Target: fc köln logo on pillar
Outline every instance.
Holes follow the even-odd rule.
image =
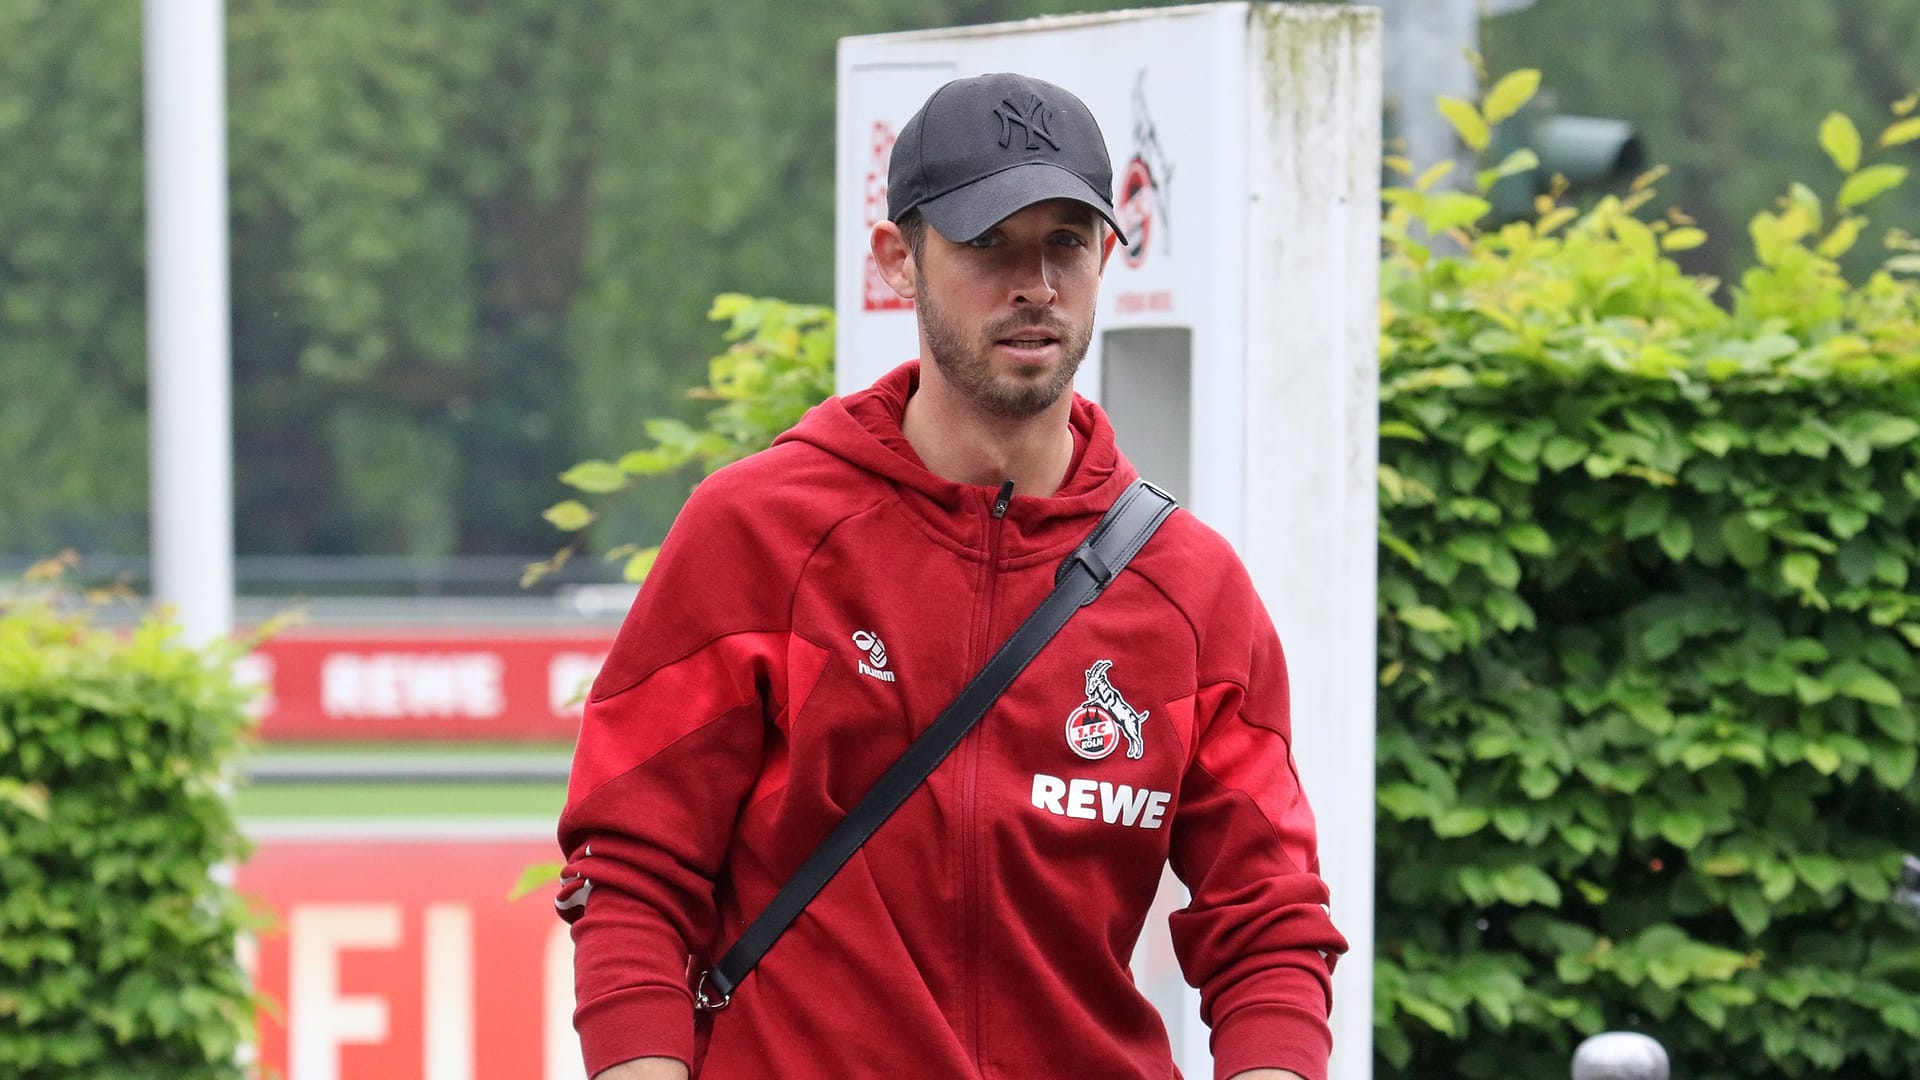
[[[1065,732],[1069,748],[1077,755],[1088,760],[1098,760],[1108,757],[1125,741],[1128,759],[1139,759],[1144,755],[1143,727],[1150,713],[1136,710],[1113,685],[1107,675],[1114,662],[1104,659],[1096,662],[1086,671],[1086,700],[1072,711],[1067,720]]]

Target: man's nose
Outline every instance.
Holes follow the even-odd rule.
[[[1017,306],[1025,305],[1050,306],[1057,298],[1057,290],[1052,283],[1052,276],[1056,272],[1048,263],[1044,250],[1020,257],[1014,266],[1013,301]]]

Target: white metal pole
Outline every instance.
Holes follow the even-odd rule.
[[[149,381],[153,596],[157,602],[174,606],[186,637],[197,644],[213,640],[231,630],[233,599],[229,290],[223,0],[145,0],[144,53]]]

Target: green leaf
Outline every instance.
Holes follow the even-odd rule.
[[[1792,856],[1789,860],[1793,870],[1800,880],[1817,893],[1826,894],[1837,888],[1845,879],[1844,869],[1836,859],[1825,855],[1800,854]]]
[[[1490,131],[1487,121],[1471,103],[1455,97],[1443,96],[1437,100],[1438,111],[1449,121],[1464,144],[1476,151],[1484,151],[1490,143]]]
[[[1722,1031],[1726,1028],[1727,1014],[1726,1006],[1713,998],[1703,990],[1695,990],[1687,994],[1684,999],[1688,1009],[1712,1031]]]
[[[1400,610],[1397,614],[1399,619],[1408,626],[1416,630],[1433,633],[1458,631],[1459,627],[1457,622],[1446,614],[1431,606],[1421,605]]]
[[[1628,539],[1640,539],[1656,534],[1666,522],[1670,508],[1669,496],[1658,490],[1645,490],[1636,495],[1625,510],[1623,518],[1623,535]]]
[[[1695,249],[1705,244],[1709,236],[1704,230],[1694,227],[1683,227],[1671,230],[1662,235],[1660,245],[1662,250],[1669,252],[1681,252]]]
[[[595,513],[578,500],[566,500],[548,508],[542,513],[542,517],[562,531],[577,531],[586,527],[595,520]]]
[[[1798,700],[1804,705],[1818,705],[1830,700],[1837,692],[1829,682],[1803,674],[1799,674],[1794,677],[1793,689]]]
[[[627,473],[614,463],[594,460],[577,464],[560,475],[561,482],[582,491],[595,494],[609,493],[621,490],[628,484]]]
[[[1437,836],[1448,839],[1463,837],[1479,831],[1489,823],[1490,817],[1486,810],[1464,807],[1454,807],[1443,811],[1432,819],[1432,829]]]
[[[1726,552],[1738,563],[1751,571],[1766,561],[1766,534],[1754,526],[1743,513],[1730,513],[1720,523],[1720,540],[1726,543]]]
[[[680,455],[672,454],[659,447],[646,449],[631,451],[621,457],[617,463],[619,469],[630,475],[656,475],[670,470],[684,463],[684,458]]]
[[[1534,817],[1528,810],[1518,807],[1506,807],[1493,812],[1492,821],[1497,831],[1505,838],[1517,843],[1522,841],[1533,831]]]
[[[1828,114],[1820,129],[1818,143],[1841,172],[1851,174],[1859,167],[1862,144],[1861,138],[1856,127],[1849,117],[1838,112]]]
[[[1477,188],[1484,194],[1489,191],[1501,179],[1530,172],[1540,167],[1540,160],[1536,152],[1529,148],[1522,148],[1511,153],[1503,161],[1493,168],[1479,171],[1476,175]]]
[[[1504,868],[1491,875],[1490,880],[1498,896],[1507,903],[1521,905],[1537,903],[1558,908],[1563,898],[1559,885],[1538,866],[1524,864]]]
[[[0,802],[12,806],[28,816],[44,822],[50,820],[49,801],[49,792],[46,786],[40,783],[25,783],[10,777],[0,777]]]
[[[1422,215],[1422,222],[1429,231],[1436,234],[1475,223],[1492,211],[1492,204],[1484,198],[1464,192],[1448,190],[1435,193],[1428,200]]]
[[[1490,538],[1484,535],[1470,533],[1457,536],[1447,542],[1445,549],[1448,553],[1465,564],[1485,567],[1493,557],[1494,545]]]
[[[1850,209],[1861,205],[1901,185],[1908,177],[1907,167],[1883,164],[1868,167],[1849,177],[1842,187],[1838,201],[1842,209]]]
[[[1506,541],[1514,550],[1528,555],[1545,556],[1552,554],[1554,547],[1552,539],[1545,529],[1535,524],[1528,523],[1509,527],[1503,534]]]
[[[1483,102],[1484,114],[1487,122],[1496,125],[1515,115],[1536,95],[1541,83],[1541,72],[1536,69],[1521,69],[1510,73],[1499,80],[1486,95]]]
[[[1818,244],[1816,250],[1821,256],[1832,259],[1840,257],[1853,248],[1865,219],[1855,216],[1846,216],[1836,223],[1829,235]]]
[[[1909,710],[1894,706],[1874,708],[1868,710],[1875,725],[1880,731],[1901,744],[1920,742],[1920,716]]]
[[[1789,185],[1789,199],[1790,205],[1804,214],[1807,221],[1811,222],[1811,229],[1820,229],[1823,218],[1823,202],[1820,196],[1804,183],[1796,181]]]
[[[1422,192],[1428,192],[1442,179],[1451,173],[1456,167],[1456,162],[1450,158],[1436,163],[1424,171],[1415,182],[1415,190]]]
[[[623,568],[623,580],[632,583],[642,582],[651,570],[658,556],[660,549],[657,545],[642,550],[628,558]]]
[[[1780,564],[1781,579],[1789,585],[1806,592],[1814,590],[1818,579],[1820,564],[1816,556],[1803,552],[1795,552],[1784,557]]]
[[[1657,536],[1659,545],[1669,558],[1677,562],[1684,560],[1693,550],[1693,529],[1690,521],[1683,517],[1670,517],[1661,527]]]
[[[1441,803],[1439,797],[1424,788],[1408,783],[1396,783],[1381,786],[1375,795],[1379,806],[1401,820],[1410,820],[1431,818],[1440,812]]]
[[[1920,117],[1914,117],[1897,121],[1889,126],[1877,140],[1878,146],[1884,148],[1901,145],[1920,139]]]
[[[1506,433],[1500,428],[1491,424],[1478,424],[1468,434],[1462,445],[1465,452],[1471,456],[1478,456],[1499,443]]]
[[[1805,761],[1821,774],[1830,776],[1837,772],[1843,761],[1840,751],[1826,744],[1809,742],[1804,749]]]
[[[1719,430],[1696,430],[1689,433],[1688,437],[1694,444],[1716,457],[1724,458],[1732,445],[1732,438],[1727,432]]]
[[[1711,876],[1728,877],[1745,874],[1751,865],[1751,861],[1743,855],[1733,854],[1721,854],[1703,860],[1698,864],[1701,871]]]
[[[1681,849],[1691,849],[1705,837],[1706,822],[1698,815],[1684,811],[1671,811],[1661,816],[1659,824],[1659,832],[1668,842]]]
[[[683,421],[671,418],[654,418],[646,421],[643,425],[643,430],[663,448],[670,451],[688,452],[699,439],[699,433]]]
[[[1896,707],[1902,703],[1902,696],[1894,684],[1862,663],[1855,661],[1844,661],[1833,666],[1826,674],[1827,680],[1843,695],[1872,704]]]
[[[1403,1011],[1426,1024],[1438,1032],[1450,1037],[1456,1034],[1457,1028],[1451,1012],[1433,1003],[1420,999],[1404,996],[1398,999],[1398,1004]]]
[[[1585,460],[1591,448],[1585,442],[1563,435],[1555,435],[1548,440],[1542,451],[1542,462],[1555,471],[1562,471]]]
[[[1886,748],[1872,757],[1870,764],[1876,778],[1889,791],[1901,791],[1911,782],[1920,763],[1920,746],[1910,743]]]
[[[1876,448],[1903,447],[1920,439],[1920,422],[1905,416],[1898,416],[1882,413],[1873,413],[1856,424],[1847,424],[1847,429],[1858,434]]]
[[[509,901],[517,900],[536,891],[554,886],[566,866],[562,862],[542,862],[526,866],[509,891],[507,897]]]
[[[1749,937],[1758,937],[1770,925],[1773,907],[1757,888],[1743,887],[1732,891],[1728,902],[1729,910]]]

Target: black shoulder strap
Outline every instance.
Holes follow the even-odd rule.
[[[1078,609],[1094,601],[1178,505],[1169,495],[1145,480],[1135,480],[1057,572],[1055,588],[941,714],[886,771],[863,798],[833,830],[716,965],[703,975],[696,991],[696,1007],[712,1011],[727,1006],[735,989],[803,910],[857,850],[950,753],[1012,681]]]

